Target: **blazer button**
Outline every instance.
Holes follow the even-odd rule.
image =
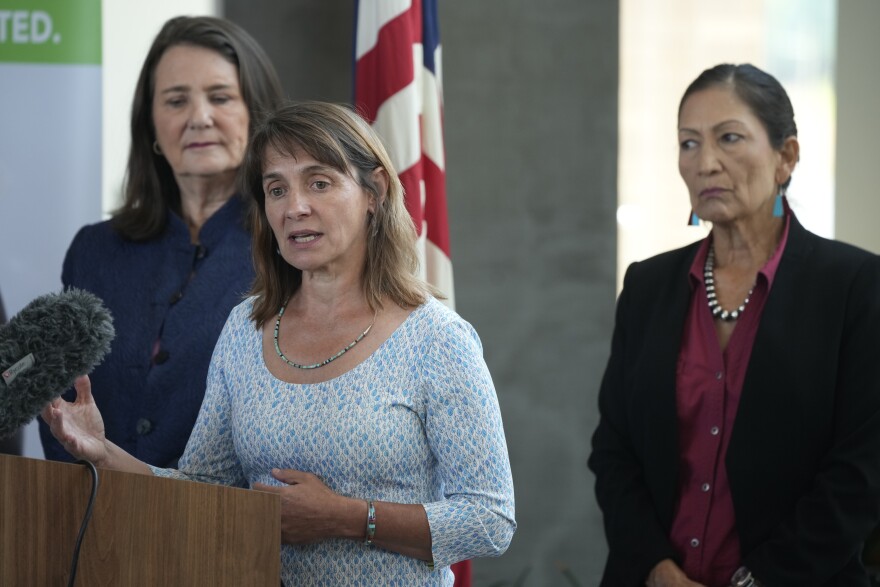
[[[176,304],[178,302],[182,299],[184,295],[182,291],[179,291],[175,293],[169,298],[169,304],[172,305]]]
[[[137,421],[136,428],[137,434],[142,436],[146,435],[150,433],[152,429],[152,422],[146,418],[142,418]]]
[[[170,358],[170,353],[166,350],[162,349],[154,355],[153,361],[155,365],[161,365],[165,363]]]

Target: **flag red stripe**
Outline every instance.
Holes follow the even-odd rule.
[[[421,202],[421,197],[422,159],[414,165],[398,174],[405,190],[405,200],[407,209],[412,217],[414,223],[418,234],[421,235],[423,228],[424,213]]]
[[[366,53],[358,60],[356,69],[355,90],[358,111],[370,122],[375,121],[379,107],[390,97],[414,81],[415,77],[415,67],[422,67],[421,63],[413,64],[413,44],[421,42],[422,35],[421,24],[421,2],[415,2],[411,8],[388,22],[380,29],[376,46]]]
[[[454,587],[472,587],[471,574],[471,560],[465,560],[454,564],[451,567],[455,577]]]
[[[421,169],[425,184],[426,193],[430,194],[425,203],[424,215],[427,225],[427,238],[445,253],[447,257],[451,257],[448,230],[445,172],[436,165],[430,158],[423,156],[421,160]]]

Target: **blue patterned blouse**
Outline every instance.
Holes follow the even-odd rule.
[[[256,482],[279,485],[269,474],[273,466],[316,473],[335,492],[347,496],[391,502],[424,504],[431,530],[434,570],[421,561],[350,540],[330,540],[304,546],[282,545],[282,577],[286,585],[347,585],[452,586],[454,579],[448,565],[463,559],[503,554],[515,531],[513,485],[498,402],[478,337],[471,325],[433,298],[415,310],[369,358],[338,378],[318,384],[289,384],[270,374],[262,358],[262,337],[249,318],[253,300],[246,300],[232,311],[214,352],[204,404],[178,470],[153,468],[156,475],[245,487]]]

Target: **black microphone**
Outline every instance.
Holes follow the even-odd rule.
[[[0,439],[10,435],[41,412],[44,407],[72,386],[77,377],[90,372],[110,350],[110,344],[115,335],[111,315],[98,297],[84,290],[71,289],[58,293],[48,294],[34,299],[5,325],[0,327]]]

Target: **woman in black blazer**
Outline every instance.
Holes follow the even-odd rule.
[[[694,214],[714,226],[707,239],[630,266],[618,304],[611,354],[599,394],[600,420],[590,458],[609,548],[602,586],[790,586],[867,587],[870,583],[860,560],[862,543],[880,518],[880,257],[842,243],[821,238],[803,229],[787,205],[785,195],[800,149],[790,101],[777,79],[751,65],[722,65],[706,70],[687,88],[679,108],[680,172],[688,188]]]

